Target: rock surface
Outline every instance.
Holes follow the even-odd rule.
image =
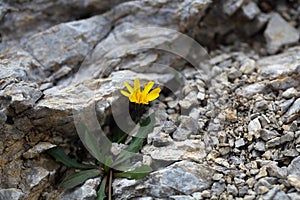
[[[105,11],[122,2],[126,2],[123,0],[119,0],[112,2],[108,1],[86,0],[78,0],[70,1],[60,0],[56,1],[46,0],[36,2],[26,1],[11,1],[3,0],[1,2],[0,9],[1,11],[0,18],[2,22],[0,26],[1,33],[3,40],[8,41],[14,39],[20,38],[31,35],[35,33],[46,29],[57,24],[73,20],[80,18],[98,14]]]
[[[128,115],[121,113],[128,106],[128,99],[120,95],[119,90],[124,88],[123,81],[131,82],[138,77],[143,84],[151,80],[163,89],[160,97],[150,105],[151,111],[155,112],[156,124],[140,153],[144,163],[152,165],[158,164],[150,175],[140,180],[116,179],[112,182],[115,199],[244,199],[297,199],[300,195],[299,181],[300,143],[299,121],[300,117],[300,54],[299,35],[300,13],[297,3],[291,2],[278,5],[268,1],[245,1],[241,0],[219,1],[200,0],[106,1],[91,0],[23,1],[4,1],[0,2],[0,30],[1,34],[0,57],[0,199],[95,199],[101,178],[87,180],[84,184],[72,190],[62,191],[55,188],[59,183],[58,177],[65,173],[65,169],[44,152],[55,146],[63,146],[67,153],[81,161],[94,162],[79,141],[74,122],[75,114],[82,113],[89,123],[96,119],[100,127],[110,127],[111,119],[127,122]],[[93,116],[83,111],[93,109]]]
[[[64,200],[73,200],[80,199],[85,200],[92,199],[96,199],[97,196],[96,191],[97,193],[96,188],[100,183],[100,178],[94,178],[96,179],[91,179],[86,181],[83,185],[75,190],[71,191],[73,190],[65,191],[60,197],[59,195],[59,199]]]
[[[299,31],[292,26],[282,18],[279,14],[275,13],[274,13],[271,18],[266,29],[264,33],[264,35],[266,39],[268,47],[268,52],[270,53],[274,53],[278,51],[281,46],[289,44],[296,43],[299,41],[299,37],[300,35]]]
[[[0,198],[4,200],[8,199],[17,200],[21,198],[24,194],[21,190],[12,188],[10,189],[0,189]]]
[[[136,197],[142,192],[144,196],[150,196],[156,198],[165,198],[179,193],[181,194],[188,195],[197,192],[202,191],[210,186],[211,182],[211,177],[214,170],[207,165],[203,164],[198,164],[193,162],[185,161],[181,161],[162,169],[152,173],[147,177],[145,181],[121,180],[115,180],[113,184],[115,189],[114,194],[115,198],[122,199],[128,199]]]

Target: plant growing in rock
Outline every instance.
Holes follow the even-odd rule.
[[[139,152],[143,145],[144,141],[147,136],[153,129],[155,123],[154,114],[152,114],[145,119],[142,119],[142,113],[141,111],[145,105],[154,100],[158,97],[161,90],[160,88],[156,88],[150,91],[155,83],[151,81],[146,84],[143,91],[140,90],[140,83],[139,79],[135,79],[133,89],[127,82],[123,82],[129,92],[122,90],[120,91],[124,96],[128,97],[130,102],[134,104],[133,111],[135,120],[138,124],[139,128],[136,134],[128,139],[128,135],[120,130],[116,134],[117,136],[112,137],[110,143],[104,142],[98,142],[94,134],[89,131],[85,124],[79,124],[80,131],[85,135],[80,137],[81,141],[86,145],[87,149],[92,156],[96,158],[97,162],[95,165],[80,163],[66,155],[64,151],[61,147],[56,147],[47,151],[53,157],[58,161],[69,167],[82,170],[65,178],[61,184],[62,188],[69,189],[79,185],[91,178],[102,176],[102,180],[97,193],[97,200],[112,199],[112,178],[121,177],[131,179],[139,179],[148,175],[153,170],[150,166],[139,164],[141,165],[135,165],[137,164],[134,160],[135,153]],[[126,143],[127,147],[117,155],[112,154],[111,149],[113,142],[118,143],[125,143],[125,141],[131,141]]]
[[[145,106],[149,104],[149,102],[154,100],[158,98],[161,91],[161,89],[160,88],[156,88],[151,91],[150,91],[154,85],[153,81],[148,82],[144,87],[144,91],[141,91],[140,86],[140,82],[138,78],[137,77],[134,81],[134,85],[133,89],[126,81],[124,81],[124,85],[125,85],[128,91],[129,92],[127,92],[123,90],[119,91],[125,96],[128,97],[130,102],[131,102],[133,112],[134,112],[132,116],[134,120],[136,123],[140,121],[140,118],[145,108]]]

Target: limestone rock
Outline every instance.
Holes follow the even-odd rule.
[[[225,13],[230,16],[234,14],[242,5],[244,2],[244,0],[231,0],[227,1],[223,6],[223,9],[224,13]]]
[[[243,61],[241,65],[240,70],[241,72],[246,74],[250,74],[255,70],[256,66],[256,62],[252,59],[247,59]]]
[[[59,198],[62,200],[73,200],[80,199],[84,200],[95,199],[97,196],[96,192],[97,187],[100,183],[101,179],[99,178],[93,178],[95,179],[90,179],[86,181],[83,185],[72,190],[65,191],[65,192],[61,194]]]
[[[41,82],[45,80],[47,74],[43,69],[43,67],[29,52],[25,50],[19,44],[12,46],[4,46],[2,50],[0,47],[1,54],[5,56],[0,60],[0,80],[1,78],[0,88],[3,89],[10,84],[20,82],[18,81],[23,81]]]
[[[284,199],[288,198],[287,194],[281,190],[278,186],[275,186],[274,188],[264,195],[263,196],[264,199],[272,199],[277,200]]]
[[[27,178],[27,187],[33,188],[34,187],[38,185],[41,181],[47,177],[50,173],[49,171],[41,167],[34,167],[34,168],[26,170],[25,169],[25,173]]]
[[[248,4],[242,7],[243,14],[250,20],[254,19],[256,15],[258,15],[260,13],[260,9],[259,8],[256,4],[257,3],[251,2],[248,3]]]
[[[258,118],[257,118],[253,119],[253,120],[249,122],[248,126],[248,130],[249,134],[254,134],[261,130],[261,124]]]
[[[210,184],[213,171],[210,167],[204,164],[197,164],[193,162],[187,161],[181,161],[162,169],[152,173],[148,176],[146,180],[142,181],[130,180],[115,180],[113,185],[116,190],[114,190],[114,197],[118,199],[126,198],[127,199],[136,197],[140,195],[140,191],[144,195],[148,195],[157,198],[165,198],[175,194],[179,191],[184,194],[188,195],[198,191],[201,191],[208,188]],[[125,192],[130,188],[132,188],[134,192]]]
[[[290,88],[284,91],[282,94],[283,97],[288,99],[293,97],[296,96],[298,91],[293,87],[291,88]]]
[[[117,0],[113,2],[108,1],[84,0],[76,0],[70,1],[60,0],[56,1],[46,0],[37,2],[25,1],[4,1],[3,4],[1,2],[1,13],[0,18],[2,21],[0,28],[3,35],[5,41],[31,35],[39,31],[44,30],[50,27],[63,22],[70,21],[86,16],[93,14],[100,13],[109,9],[116,5],[126,1],[127,0]]]
[[[300,176],[300,164],[299,166],[300,161],[300,157],[299,156],[295,158],[294,158],[288,167],[288,174],[290,175],[294,174],[295,175]]]
[[[300,53],[300,49],[299,47],[295,47],[289,49],[285,52],[281,54],[265,57],[259,60],[258,61],[259,71],[263,76],[270,77],[270,79],[274,79],[280,76],[285,76],[299,73],[299,67],[298,65],[300,57],[299,58]]]
[[[11,200],[18,200],[24,196],[24,193],[19,189],[12,188],[8,189],[0,189],[0,199],[6,200],[10,199]]]
[[[289,184],[290,184],[295,187],[298,189],[296,190],[300,190],[300,176],[294,175],[290,175],[287,177]]]
[[[300,98],[298,98],[292,105],[288,110],[284,116],[283,116],[286,123],[289,123],[296,119],[298,116],[299,118],[300,112]]]
[[[263,82],[257,82],[259,83],[254,83],[250,85],[244,86],[244,87],[237,90],[237,94],[242,96],[244,97],[248,97],[248,98],[254,95],[254,94],[261,93],[265,90],[266,86],[267,85]]]
[[[29,159],[36,157],[41,153],[44,151],[45,151],[56,146],[57,145],[50,144],[52,143],[45,142],[41,142],[37,144],[37,145],[30,149],[26,152],[23,154],[24,158]]]
[[[175,161],[183,159],[189,159],[197,161],[201,161],[201,159],[205,158],[206,154],[207,154],[205,144],[198,140],[194,140],[188,139],[184,141],[175,141],[171,143],[171,144],[167,146],[159,147],[150,146],[146,145],[141,151],[145,154],[151,155],[152,159],[158,160],[171,161]]]
[[[24,42],[25,49],[29,52],[45,67],[44,71],[58,71],[62,65],[66,65],[72,68],[77,67],[79,63],[81,63],[97,42],[107,35],[110,29],[112,16],[105,18],[102,16],[97,16],[84,20],[60,24],[42,32],[38,33],[34,35]],[[64,42],[57,43],[58,39]]]
[[[194,198],[190,196],[182,195],[176,195],[168,197],[172,200],[194,200]]]
[[[21,82],[19,83],[14,83],[10,85],[7,86],[4,91],[1,91],[0,94],[3,98],[9,99],[11,101],[10,103],[14,110],[17,114],[23,112],[27,109],[32,108],[42,96],[42,92],[37,88],[37,85],[33,84],[29,84],[25,82]]]
[[[264,35],[266,39],[268,47],[268,52],[270,53],[274,53],[278,51],[278,50],[281,46],[296,43],[299,39],[299,31],[292,26],[282,18],[279,14],[275,13],[274,13],[271,18],[266,29],[264,33]]]

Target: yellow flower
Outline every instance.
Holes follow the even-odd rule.
[[[156,88],[150,92],[151,88],[153,87],[154,83],[153,81],[148,82],[144,87],[144,89],[145,90],[141,91],[140,86],[140,82],[138,78],[137,77],[134,81],[134,88],[133,88],[125,81],[124,80],[124,84],[129,92],[127,92],[123,90],[120,91],[123,95],[129,98],[130,102],[136,103],[139,104],[149,104],[149,102],[154,100],[159,97],[159,94],[161,90],[160,88]]]

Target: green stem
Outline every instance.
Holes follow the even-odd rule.
[[[108,193],[108,200],[112,200],[112,170],[110,170],[109,173],[109,178]]]
[[[128,135],[125,133],[123,133],[124,135],[120,137],[120,139],[116,142],[119,143],[124,143]]]

